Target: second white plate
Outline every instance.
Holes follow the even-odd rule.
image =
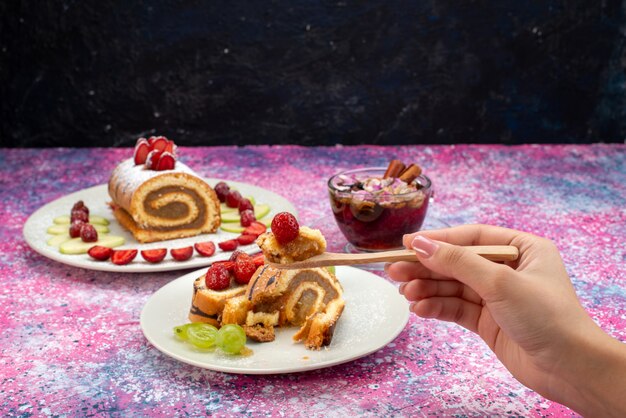
[[[254,353],[248,357],[231,356],[214,352],[204,352],[196,350],[189,344],[179,340],[173,333],[173,327],[190,322],[187,318],[193,291],[193,281],[207,270],[203,269],[187,274],[169,283],[153,294],[144,306],[140,320],[142,330],[147,339],[159,350],[170,357],[192,365],[221,372],[247,374],[273,374],[299,372],[323,368],[351,361],[379,350],[397,337],[407,324],[409,316],[408,303],[391,283],[376,275],[353,267],[336,267],[336,274],[344,288],[345,309],[336,326],[331,345],[318,351],[307,350],[302,343],[292,343],[292,337],[298,328],[277,329],[276,341],[265,343],[247,342]]]

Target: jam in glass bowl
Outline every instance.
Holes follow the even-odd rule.
[[[427,176],[420,174],[408,183],[398,178],[383,178],[387,169],[383,167],[371,167],[345,171],[337,174],[329,179],[328,186],[331,207],[337,224],[349,243],[361,251],[381,251],[402,248],[402,239],[404,234],[415,232],[420,229],[425,219],[432,191],[432,182]]]

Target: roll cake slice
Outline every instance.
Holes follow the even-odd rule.
[[[148,170],[144,164],[136,165],[133,159],[128,159],[119,164],[113,171],[108,184],[108,190],[113,202],[112,206],[114,215],[121,225],[130,231],[139,242],[146,243],[194,236],[199,234],[215,232],[220,224],[220,203],[214,190],[190,168],[178,161],[174,169],[163,171]]]
[[[194,280],[192,301],[190,311],[188,317],[191,322],[204,322],[219,327],[224,323],[236,323],[243,322],[247,313],[247,304],[239,304],[244,301],[244,296],[246,289],[246,285],[238,285],[231,278],[231,284],[228,289],[220,290],[214,290],[210,289],[206,286],[205,273]],[[243,312],[238,313],[232,309],[238,306],[244,306]],[[223,321],[223,314],[226,309],[227,320]],[[240,315],[233,319],[233,315]]]
[[[266,265],[259,268],[251,279],[246,290],[246,297],[249,308],[244,327],[248,336],[253,339],[260,336],[264,339],[256,339],[264,342],[273,339],[274,327],[293,326],[301,327],[293,337],[294,341],[303,341],[307,349],[317,350],[331,343],[335,327],[344,310],[343,288],[335,276],[325,268],[281,270]]]

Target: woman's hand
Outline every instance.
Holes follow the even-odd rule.
[[[626,387],[626,346],[606,335],[591,319],[580,304],[557,249],[551,241],[526,233],[498,227],[479,225],[467,225],[455,228],[411,234],[404,237],[405,246],[416,251],[416,262],[400,262],[389,265],[386,270],[392,279],[401,282],[400,291],[412,303],[411,310],[420,317],[452,321],[478,334],[519,381],[548,398],[570,406],[582,413],[610,412],[594,408],[606,407],[611,408],[604,397],[615,391],[614,384],[620,383],[622,388],[615,398],[621,398],[621,393]],[[517,261],[504,264],[494,263],[463,249],[467,245],[512,245],[519,248],[520,256]],[[603,373],[615,374],[618,369],[623,372],[621,378],[607,380]],[[620,400],[622,409],[626,413],[626,401]]]

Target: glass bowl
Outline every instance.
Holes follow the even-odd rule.
[[[328,184],[330,203],[337,225],[350,244],[362,251],[381,251],[402,248],[402,239],[404,234],[415,232],[421,228],[426,216],[432,191],[432,182],[426,175],[419,175],[411,184],[415,185],[417,190],[406,191],[406,187],[402,188],[401,180],[396,180],[394,187],[400,188],[399,193],[393,194],[377,188],[375,181],[369,184],[366,191],[359,185],[361,181],[372,178],[378,178],[383,182],[381,186],[386,184],[383,176],[387,167],[370,167],[341,172],[330,178]]]

